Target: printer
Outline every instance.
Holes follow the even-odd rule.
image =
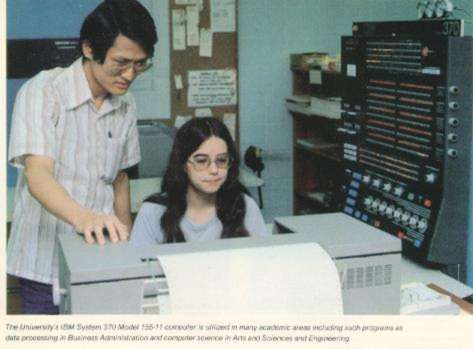
[[[278,234],[287,233],[308,236],[326,250],[334,262],[338,270],[341,283],[344,314],[360,315],[365,314],[400,314],[401,260],[402,245],[400,240],[393,236],[342,213],[294,216],[275,219],[273,232]]]
[[[276,218],[273,227],[273,235],[267,238],[251,237],[215,240],[204,244],[192,243],[181,243],[143,246],[137,247],[128,242],[110,243],[103,245],[89,245],[84,242],[83,237],[77,234],[63,234],[59,236],[59,287],[54,291],[59,294],[61,314],[167,314],[169,307],[169,291],[165,275],[159,261],[159,256],[190,253],[197,251],[222,251],[233,249],[317,242],[331,257],[338,271],[341,283],[344,314],[399,314],[400,302],[401,242],[394,237],[342,213],[324,214]]]

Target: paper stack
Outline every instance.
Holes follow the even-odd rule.
[[[309,115],[310,113],[310,96],[308,95],[293,95],[295,96],[290,96],[286,97],[286,106],[288,110],[297,113],[305,114]]]
[[[450,297],[440,293],[426,286],[425,284],[415,282],[401,285],[401,306],[400,313],[403,315],[455,315],[459,314],[460,309],[458,305],[452,302]]]
[[[341,119],[341,98],[337,97],[325,98],[316,97],[312,96],[310,99],[310,107],[312,114],[314,114],[325,117],[333,119]]]

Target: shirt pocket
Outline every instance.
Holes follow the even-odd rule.
[[[123,155],[126,140],[123,136],[123,138],[106,138],[106,155],[105,159],[104,172],[101,179],[108,184],[113,183],[118,173]]]

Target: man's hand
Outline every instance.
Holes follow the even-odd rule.
[[[115,215],[97,214],[89,211],[79,216],[79,219],[75,222],[74,227],[77,232],[84,235],[86,242],[90,244],[96,242],[101,245],[105,244],[104,229],[107,229],[111,241],[115,243],[119,241],[123,241],[128,239],[129,233],[127,226],[120,221]],[[95,240],[93,239],[95,234]]]
[[[98,214],[80,205],[70,197],[66,191],[55,179],[53,175],[54,171],[54,160],[46,156],[28,155],[25,159],[25,174],[30,192],[46,209],[60,219],[72,225],[80,233],[84,235],[85,239],[89,244],[94,242],[94,234],[96,241],[100,244],[104,244],[105,241],[103,233],[104,229],[108,230],[111,241],[116,242],[127,239],[129,234],[129,228],[114,215]]]

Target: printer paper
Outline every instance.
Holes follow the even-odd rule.
[[[316,243],[306,243],[277,246],[246,248],[167,255],[158,257],[165,274],[169,288],[171,314],[225,314],[232,314],[329,315],[342,315],[343,311],[341,289],[337,270],[329,255]]]

